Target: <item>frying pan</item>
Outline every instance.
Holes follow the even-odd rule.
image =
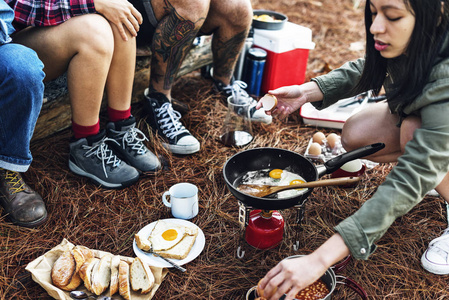
[[[307,158],[295,152],[283,149],[266,147],[250,149],[237,153],[227,160],[223,168],[223,174],[228,190],[239,200],[248,206],[261,209],[270,210],[284,209],[303,204],[314,188],[308,188],[293,196],[282,198],[257,197],[242,193],[236,188],[239,184],[238,180],[249,171],[256,171],[264,169],[288,169],[289,171],[299,175],[307,181],[314,181],[326,174],[334,172],[347,162],[356,159],[364,157],[374,153],[384,148],[386,144],[380,143],[377,143],[359,148],[337,156],[329,160],[322,165],[316,166]]]

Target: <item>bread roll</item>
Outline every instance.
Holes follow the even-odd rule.
[[[81,267],[79,273],[79,274],[81,278],[84,283],[84,285],[88,291],[93,292],[92,289],[92,285],[91,281],[92,277],[92,271],[97,264],[99,263],[99,259],[95,258],[88,258]]]
[[[104,255],[100,260],[98,264],[96,264],[92,271],[91,282],[92,292],[97,295],[101,295],[102,293],[106,291],[109,286],[110,281],[111,277],[111,268],[110,270],[112,255]]]
[[[51,270],[51,278],[54,285],[59,288],[63,288],[67,286],[71,281],[76,269],[76,263],[74,258],[70,250],[65,250],[62,254],[55,262]]]
[[[136,257],[131,265],[130,274],[131,287],[135,291],[141,290],[141,294],[146,294],[150,292],[154,284],[155,280],[154,276],[151,270],[148,265],[143,262],[139,257]]]
[[[130,268],[129,264],[123,261],[120,261],[119,266],[119,294],[126,300],[131,300],[131,296],[130,277]]]
[[[81,285],[82,281],[78,273],[74,273],[68,285],[61,287],[60,288],[66,291],[72,291],[76,289]]]
[[[111,271],[110,290],[110,296],[111,296],[117,293],[119,288],[119,271],[120,257],[118,256],[113,256],[113,257],[111,260]]]

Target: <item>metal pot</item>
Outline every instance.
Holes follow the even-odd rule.
[[[239,200],[248,206],[268,210],[286,209],[303,203],[313,190],[313,188],[306,189],[294,196],[279,199],[264,197],[258,197],[242,193],[236,187],[240,183],[236,182],[249,171],[256,171],[264,169],[288,169],[304,178],[307,182],[316,180],[323,175],[334,172],[347,162],[356,159],[361,158],[379,151],[386,146],[382,143],[371,144],[337,156],[329,160],[322,165],[316,166],[307,158],[295,152],[277,148],[256,148],[243,151],[235,154],[226,162],[223,168],[223,173],[226,184],[230,192]]]
[[[338,272],[343,269],[347,264],[351,258],[349,255],[344,261],[330,268],[322,275],[320,279],[325,283],[329,291],[328,295],[320,300],[331,300],[332,294],[334,291],[337,283],[343,284],[351,289],[357,293],[363,300],[367,300],[368,296],[361,286],[353,280],[349,278],[335,274],[334,269]],[[257,285],[249,289],[246,295],[246,300],[255,300],[258,296],[256,291]],[[288,259],[300,257],[305,255],[295,255],[285,258]],[[279,300],[285,300],[285,295],[284,294]]]
[[[268,15],[278,20],[273,22],[269,21],[261,21],[254,19],[253,20],[252,24],[253,28],[259,29],[270,30],[281,30],[284,26],[287,21],[288,21],[288,17],[285,15],[281,13],[268,10],[254,10],[253,12],[254,16],[267,15]]]

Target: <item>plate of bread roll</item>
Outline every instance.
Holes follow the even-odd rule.
[[[140,258],[144,262],[151,266],[165,268],[173,267],[167,262],[151,253],[155,252],[164,257],[171,260],[177,264],[182,265],[187,263],[198,257],[204,248],[205,244],[205,237],[203,231],[196,225],[191,222],[181,219],[171,218],[158,220],[147,225],[140,230],[135,236],[133,243],[133,249],[136,256]]]

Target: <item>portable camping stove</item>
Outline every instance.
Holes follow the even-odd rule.
[[[242,239],[245,239],[246,242],[256,248],[261,249],[251,243],[247,238],[245,233],[248,228],[250,222],[250,218],[251,212],[257,209],[257,208],[252,207],[245,204],[241,201],[238,201],[239,209],[239,215],[238,219],[241,229],[243,230]],[[302,231],[302,227],[300,226],[304,218],[304,206],[305,202],[294,206],[292,208],[296,209],[295,223],[299,229],[295,231],[295,242],[293,245],[294,252],[299,249],[299,241],[300,231]],[[238,246],[237,251],[237,258],[244,258],[245,251],[241,251],[241,246]],[[262,214],[268,215],[266,211],[261,210]],[[284,226],[283,219],[282,221],[282,226]],[[275,215],[278,217],[281,215]],[[276,210],[272,212],[277,212]]]

